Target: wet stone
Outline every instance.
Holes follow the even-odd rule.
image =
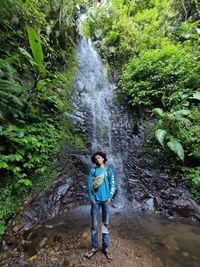
[[[45,246],[48,240],[48,238],[46,237],[42,239],[39,244],[39,247],[41,247]]]

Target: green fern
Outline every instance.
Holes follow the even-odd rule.
[[[194,92],[192,96],[191,95],[190,99],[200,100],[200,91],[196,91],[198,92]]]
[[[167,146],[182,160],[184,160],[184,150],[182,145],[178,139],[175,137],[180,133],[180,129],[184,127],[188,127],[192,124],[189,118],[191,118],[191,111],[186,109],[183,109],[175,111],[171,110],[170,112],[164,112],[164,110],[160,108],[155,108],[154,110],[153,108],[153,113],[157,114],[159,118],[159,120],[157,124],[157,129],[155,133],[156,138],[160,144],[164,147],[165,140],[170,140],[167,142]]]
[[[157,129],[155,133],[155,135],[159,143],[163,146],[164,146],[164,140],[167,133],[167,131],[163,129]]]
[[[190,111],[185,109],[186,110],[180,110],[169,113],[168,116],[169,120],[175,121],[176,122],[182,125],[187,126],[191,125],[191,121],[183,116],[187,116],[191,115],[191,112]]]
[[[31,186],[32,184],[31,180],[29,179],[19,179],[18,184],[22,184],[26,186]]]
[[[184,160],[184,150],[181,143],[176,139],[174,137],[170,137],[170,141],[168,143],[167,141],[167,146],[174,152],[175,152],[182,161]]]
[[[162,110],[164,109],[159,108],[155,108],[151,111],[154,113],[160,116],[160,117],[164,117],[165,115],[164,111]]]

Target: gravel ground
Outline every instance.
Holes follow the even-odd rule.
[[[110,247],[110,251],[113,259],[110,263],[102,253],[101,249],[89,260],[84,257],[85,253],[90,249],[90,236],[89,231],[86,231],[74,237],[70,236],[60,235],[48,236],[42,239],[39,243],[37,248],[29,241],[25,241],[24,243],[20,248],[4,252],[0,257],[0,266],[7,267],[20,267],[24,266],[33,267],[58,267],[86,267],[84,266],[93,267],[144,267],[160,267],[164,266],[159,259],[144,247],[139,246],[139,245],[124,239],[118,237],[117,232],[113,232]]]

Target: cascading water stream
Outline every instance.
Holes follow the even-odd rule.
[[[77,50],[77,54],[79,62],[79,67],[73,87],[75,95],[79,95],[79,103],[76,104],[82,112],[84,112],[85,116],[84,120],[88,130],[87,134],[88,142],[88,150],[90,155],[96,151],[102,151],[106,153],[108,158],[108,166],[113,168],[119,189],[118,196],[116,197],[115,204],[118,207],[123,207],[126,202],[123,191],[124,184],[123,159],[124,155],[121,154],[121,148],[119,143],[119,150],[113,149],[113,125],[115,122],[115,115],[117,112],[117,108],[114,102],[114,92],[115,86],[108,81],[105,77],[102,63],[99,56],[93,47],[91,41],[81,37]],[[84,163],[88,164],[88,158],[82,157]],[[124,123],[128,123],[125,120]]]

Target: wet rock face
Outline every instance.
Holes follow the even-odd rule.
[[[70,208],[74,207],[74,189],[71,177],[63,176],[63,177],[55,181],[52,185],[49,191],[43,195],[39,197],[33,197],[26,201],[24,207],[23,211],[21,213],[21,218],[18,222],[14,222],[10,225],[9,230],[5,238],[8,245],[11,245],[19,241],[18,238],[22,239],[22,234],[27,231],[31,229],[40,223],[50,218],[52,218],[66,210]]]
[[[142,150],[138,151],[135,151],[129,154],[125,169],[126,169],[127,183],[127,193],[129,201],[132,205],[138,209],[145,210],[155,210],[159,211],[164,214],[170,216],[174,216],[178,215],[184,217],[191,217],[195,219],[199,220],[200,216],[200,206],[196,201],[192,199],[188,191],[188,182],[183,180],[175,179],[167,174],[159,170],[159,163],[156,162],[156,159],[151,158],[146,155],[144,157]]]
[[[186,200],[179,198],[178,199],[174,199],[172,202],[171,209],[181,216],[184,217],[193,217],[197,218],[200,222],[200,209],[196,202],[194,200],[190,199]]]
[[[83,165],[81,161],[68,155],[68,164],[64,166],[64,161],[59,163],[62,165],[62,170],[52,184],[49,190],[40,196],[29,196],[24,203],[24,207],[20,214],[21,218],[19,221],[13,221],[9,228],[7,233],[4,239],[8,245],[16,244],[23,238],[23,234],[28,235],[30,230],[39,224],[64,212],[75,207],[77,205],[83,204],[87,201],[86,174],[88,171],[87,167]],[[80,170],[76,167],[79,166]]]

